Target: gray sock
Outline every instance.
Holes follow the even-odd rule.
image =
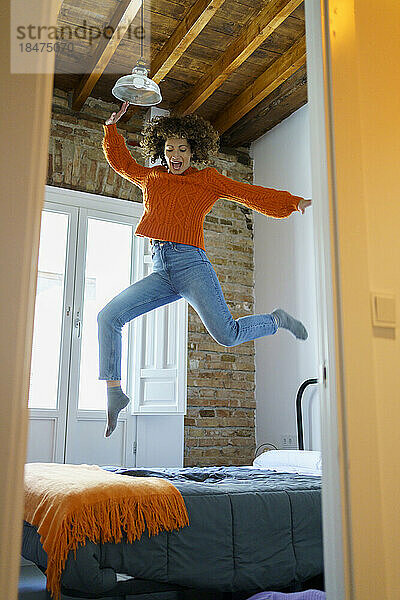
[[[120,411],[127,406],[130,400],[122,391],[121,386],[107,386],[107,426],[104,435],[105,437],[109,437],[112,433],[116,427],[117,423],[118,416]]]
[[[294,318],[282,309],[276,309],[271,313],[275,318],[277,322],[279,327],[286,329],[290,331],[294,334],[296,338],[304,340],[308,339],[308,333],[306,329],[302,323]]]

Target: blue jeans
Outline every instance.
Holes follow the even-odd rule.
[[[275,320],[270,314],[251,315],[234,319],[225,301],[219,280],[204,250],[195,246],[173,242],[154,242],[152,248],[153,272],[130,286],[118,294],[97,315],[99,348],[99,380],[121,380],[121,332],[123,325],[133,319],[158,307],[175,301],[183,297],[195,309],[209,333],[222,346],[234,346],[264,336],[276,333],[277,327]]]

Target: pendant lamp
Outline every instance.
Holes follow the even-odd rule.
[[[137,60],[137,64],[133,69],[131,75],[124,76],[118,79],[112,90],[112,94],[118,99],[122,101],[127,101],[131,104],[142,106],[152,106],[158,104],[163,100],[159,86],[154,81],[147,77],[148,72],[143,54],[143,35],[141,38],[141,58]],[[141,31],[144,32],[143,23],[143,4],[144,0],[142,0],[141,9]]]

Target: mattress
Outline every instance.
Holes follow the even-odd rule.
[[[79,592],[90,589],[95,595],[109,592],[117,585],[117,573],[124,573],[136,578],[173,584],[194,589],[205,589],[227,592],[281,589],[323,574],[322,520],[321,509],[321,478],[293,473],[280,473],[254,467],[227,467],[128,469],[109,466],[107,470],[133,477],[157,476],[170,480],[182,493],[188,512],[190,525],[179,530],[149,537],[145,532],[140,540],[130,543],[124,540],[117,544],[88,542],[68,557],[61,579],[62,587]],[[45,570],[48,561],[35,528],[24,521],[22,555]]]

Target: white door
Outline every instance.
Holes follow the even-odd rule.
[[[76,261],[71,357],[69,384],[69,396],[66,435],[65,463],[88,463],[125,465],[127,459],[130,465],[134,464],[134,418],[126,409],[119,415],[119,423],[113,435],[104,439],[106,400],[106,382],[98,379],[99,367],[97,315],[110,300],[133,282],[133,240],[135,224],[132,218],[81,207],[79,214],[77,254]],[[131,322],[122,328],[121,387],[131,397],[131,379],[127,377],[128,356],[130,348],[128,341],[131,327]]]
[[[97,314],[108,301],[133,282],[133,237],[137,219],[132,216],[100,211],[94,209],[47,202],[42,214],[30,389],[29,398],[30,426],[27,461],[134,465],[136,418],[125,410],[120,416],[120,423],[110,438],[104,439],[106,397],[106,383],[98,379],[98,359]],[[131,346],[131,323],[122,329],[122,388],[130,394],[132,383],[127,367]]]
[[[27,456],[27,461],[64,462],[64,444],[66,421],[69,360],[71,343],[72,323],[71,313],[77,227],[78,209],[54,204],[51,210],[42,211],[33,337],[29,395],[29,430]]]

